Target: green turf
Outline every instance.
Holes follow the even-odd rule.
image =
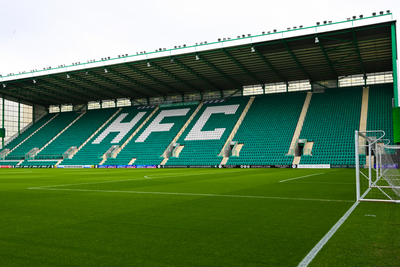
[[[44,169],[0,169],[0,266],[296,266],[355,202],[354,169],[320,170],[277,169]],[[371,242],[386,249],[380,252],[387,262],[396,260],[396,254],[389,252],[400,249],[398,238],[399,226],[399,206],[392,204],[361,203],[354,213],[349,218],[312,263],[317,267],[329,259],[325,266],[366,266],[365,261],[370,259],[379,264],[378,252]],[[379,220],[379,233],[371,234],[373,219]],[[367,259],[359,257],[357,251],[376,254]],[[372,217],[362,216],[367,213],[375,214],[374,210],[383,216]],[[298,177],[302,178],[283,182],[279,181]],[[397,214],[397,220],[391,217]]]

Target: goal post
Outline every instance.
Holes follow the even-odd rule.
[[[400,203],[400,175],[399,171],[400,165],[400,146],[390,145],[390,140],[384,138],[386,132],[378,130],[380,131],[355,131],[355,151],[356,173],[356,195],[357,201],[368,201],[385,202]]]

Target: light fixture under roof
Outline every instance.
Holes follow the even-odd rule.
[[[106,69],[103,70],[105,71],[103,72],[108,73],[108,70]]]
[[[69,74],[67,74],[66,77],[69,78],[70,78]]]
[[[147,67],[151,67],[151,66],[150,62],[147,62]]]
[[[34,78],[33,81],[34,85],[36,82],[36,80]]]
[[[170,60],[170,63],[174,63],[174,59],[172,57]]]
[[[315,37],[315,43],[319,43],[319,41],[318,37]]]
[[[196,55],[195,59],[198,60],[200,59],[198,55]]]
[[[255,49],[252,45],[251,50],[252,53],[255,52]]]
[[[6,84],[3,84],[3,88],[6,88]]]

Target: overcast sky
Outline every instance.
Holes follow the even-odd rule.
[[[120,54],[134,54],[138,51],[153,51],[158,48],[172,48],[176,45],[193,45],[197,42],[215,42],[218,38],[229,37],[234,38],[238,35],[245,34],[257,35],[264,31],[276,29],[280,31],[293,26],[314,26],[317,21],[330,20],[334,22],[343,21],[354,15],[370,16],[374,12],[392,10],[395,19],[400,18],[400,0],[375,0],[297,1],[269,1],[205,0],[201,1],[179,0],[162,1],[158,0],[135,1],[117,0],[66,0],[1,0],[0,31],[0,74],[16,73],[46,67],[56,67],[61,64],[69,65],[73,62],[85,62],[89,59],[99,59],[106,56],[116,57]]]

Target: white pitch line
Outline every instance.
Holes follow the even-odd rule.
[[[345,221],[350,215],[360,202],[356,201],[353,205],[344,215],[330,230],[317,244],[308,254],[299,264],[298,267],[305,267],[309,265],[309,264],[315,257],[322,248],[329,240],[335,233],[338,229]]]
[[[82,183],[72,184],[52,185],[48,186],[44,186],[29,188],[27,189],[40,189],[58,187],[73,186],[84,185],[99,184],[108,183],[112,183],[130,181],[134,181],[152,179],[158,179],[176,177],[195,176],[201,175],[216,174],[221,174],[239,172],[241,171],[231,171],[229,172],[218,172],[206,173],[194,174],[182,175],[166,176],[156,177],[144,176],[144,178],[133,179],[119,180],[110,181],[94,182]]]
[[[313,176],[324,174],[325,173],[317,173],[319,174],[314,174],[298,177],[289,179],[278,181],[281,182],[285,182],[287,181],[299,179]]]
[[[69,191],[86,192],[93,192],[116,193],[121,193],[140,194],[144,194],[167,195],[173,195],[194,196],[198,196],[219,197],[242,198],[265,199],[270,199],[293,200],[312,201],[329,202],[354,202],[349,200],[342,200],[320,199],[294,198],[282,197],[255,196],[241,195],[229,195],[213,194],[191,193],[164,192],[156,192],[134,191],[130,191],[108,190],[82,189],[70,189],[62,188],[64,189],[56,188],[46,188],[29,188],[27,189],[44,190]]]
[[[357,183],[353,183],[339,182],[292,182],[290,183],[305,184],[343,184],[354,185]]]

